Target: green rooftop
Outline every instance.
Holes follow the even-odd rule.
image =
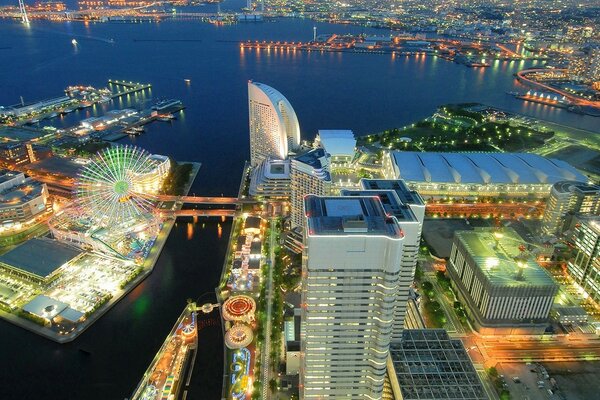
[[[556,285],[552,277],[541,267],[527,255],[527,250],[521,251],[520,246],[524,245],[526,250],[527,244],[513,228],[505,228],[501,230],[490,228],[481,228],[469,231],[459,231],[454,234],[461,241],[477,265],[492,286],[533,286],[540,287]]]

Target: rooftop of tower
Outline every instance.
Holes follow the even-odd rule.
[[[375,196],[345,197],[322,196],[308,195],[304,200],[308,231],[309,236],[332,235],[340,235],[349,236],[354,235],[385,236],[395,239],[401,239],[403,235],[396,219],[387,215],[379,198]]]

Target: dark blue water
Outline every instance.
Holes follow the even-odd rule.
[[[29,29],[18,23],[0,20],[0,104],[15,104],[21,95],[28,101],[61,95],[66,85],[89,84],[100,87],[110,78],[152,83],[152,91],[145,96],[179,98],[188,107],[173,124],[155,123],[147,127],[147,134],[130,141],[152,152],[174,156],[180,160],[201,161],[203,166],[192,190],[197,194],[236,194],[244,159],[248,156],[246,82],[251,79],[269,84],[280,90],[292,103],[299,117],[304,139],[312,138],[319,128],[353,129],[358,135],[407,124],[432,113],[439,104],[454,102],[480,102],[564,124],[600,131],[598,119],[572,114],[550,107],[521,102],[507,95],[506,91],[518,90],[512,74],[529,63],[499,62],[487,69],[472,69],[431,57],[408,58],[379,55],[241,50],[235,42],[241,40],[311,40],[312,21],[291,19],[270,23],[217,26],[191,21],[133,24],[33,23]],[[216,287],[224,255],[229,225],[224,223],[223,237],[218,238],[216,222],[195,225],[194,237],[188,241],[186,222],[181,222],[170,238],[153,274],[112,310],[72,344],[60,346],[0,321],[0,358],[4,364],[0,378],[0,399],[122,399],[130,394],[189,297],[193,298]],[[213,353],[199,354],[205,389],[202,399],[219,399],[222,367],[220,358]],[[204,346],[213,350],[221,346],[219,329],[204,332]],[[319,32],[364,32],[364,28],[317,24]],[[121,99],[117,106],[126,107],[136,99]],[[69,125],[71,120],[56,120],[55,124]],[[194,39],[198,41],[176,42],[171,39]],[[79,43],[76,48],[70,43],[74,37]],[[102,113],[102,107],[98,107],[90,113]],[[87,357],[78,348],[91,352]],[[192,79],[188,86],[183,79]]]

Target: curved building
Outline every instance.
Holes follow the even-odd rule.
[[[261,83],[249,81],[248,87],[249,120],[251,165],[255,166],[268,158],[285,159],[290,151],[299,146],[300,140],[300,131],[298,119],[295,112],[290,103],[280,92],[269,86]]]

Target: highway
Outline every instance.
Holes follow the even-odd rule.
[[[526,83],[534,87],[540,87],[542,88],[558,94],[570,100],[573,104],[583,106],[587,106],[596,108],[600,108],[600,101],[592,101],[583,99],[575,96],[569,93],[554,87],[529,78],[526,75],[533,73],[542,72],[547,73],[551,71],[556,71],[561,72],[567,71],[563,69],[556,69],[552,70],[544,69],[528,69],[526,70],[520,71],[516,74],[519,81]]]

